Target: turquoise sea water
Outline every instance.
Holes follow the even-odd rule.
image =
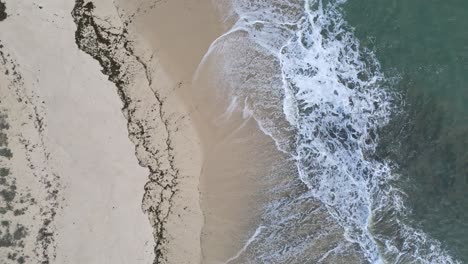
[[[401,93],[404,104],[400,105],[401,113],[394,116],[391,122],[380,132],[381,140],[379,151],[380,157],[392,160],[396,165],[396,172],[402,176],[395,184],[406,193],[407,206],[412,210],[407,220],[441,242],[442,246],[464,263],[468,263],[468,18],[468,2],[459,0],[440,1],[404,0],[350,0],[343,7],[346,19],[355,29],[355,33],[361,44],[374,51],[386,76],[396,78],[393,88]]]
[[[263,132],[273,138],[279,151],[285,152],[296,167],[289,173],[296,179],[281,187],[289,193],[286,197],[274,198],[266,205],[260,224],[246,246],[228,263],[397,263],[449,264],[468,262],[468,150],[468,33],[468,4],[461,1],[351,0],[235,0],[232,5],[238,20],[231,29],[213,43],[207,55],[218,52],[228,60],[223,66],[228,87],[225,92],[230,102],[247,116],[255,118]]]

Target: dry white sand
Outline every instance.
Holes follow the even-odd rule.
[[[53,263],[151,263],[154,259],[152,229],[146,216],[141,209],[141,201],[148,172],[139,166],[134,154],[134,148],[128,138],[125,120],[121,110],[122,103],[116,93],[115,88],[100,71],[100,65],[89,56],[78,50],[74,40],[75,25],[70,15],[74,1],[51,0],[39,1],[18,1],[8,0],[6,4],[9,17],[0,23],[1,39],[5,50],[10,52],[19,66],[17,70],[24,78],[23,90],[25,94],[31,91],[40,96],[33,101],[42,107],[41,113],[44,117],[44,136],[45,144],[51,155],[47,169],[57,174],[60,178],[62,188],[60,194],[64,201],[59,200],[61,208],[54,220],[57,259],[49,258]],[[38,263],[41,258],[36,256],[41,245],[36,245],[24,249],[27,263]],[[26,241],[36,242],[37,230],[31,229]],[[31,187],[33,193],[42,193],[45,187],[37,183]],[[15,171],[20,171],[28,165],[20,161],[12,165]],[[28,176],[29,182],[18,182],[19,188],[40,180]],[[1,105],[11,110],[12,115],[20,115],[13,104]],[[23,220],[30,221],[31,225],[41,227],[42,223],[38,218]],[[25,124],[20,130],[25,133],[29,133]],[[46,200],[44,196],[37,195],[36,199]],[[13,143],[18,138],[10,138]],[[33,119],[24,122],[34,123]],[[7,259],[3,254],[0,259]],[[40,160],[32,161],[41,164]]]

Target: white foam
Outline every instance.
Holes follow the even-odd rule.
[[[264,226],[259,226],[254,233],[246,242],[241,250],[238,251],[234,256],[230,258],[225,262],[223,263],[227,264],[239,258],[241,255],[249,246],[256,238],[261,232],[264,228],[267,228]]]
[[[385,77],[381,72],[379,63],[373,54],[361,48],[352,31],[341,16],[339,6],[344,0],[329,1],[324,6],[320,0],[293,1],[279,0],[234,0],[234,8],[240,18],[233,28],[214,42],[202,61],[201,65],[221,41],[236,32],[242,31],[266,53],[278,61],[281,85],[275,86],[276,82],[250,83],[248,89],[239,86],[237,77],[246,75],[245,64],[238,64],[241,68],[232,65],[224,69],[240,91],[233,91],[231,95],[245,98],[244,105],[236,104],[248,116],[253,116],[264,133],[272,137],[280,150],[288,152],[296,162],[301,180],[310,190],[311,194],[322,202],[333,217],[345,229],[345,237],[350,241],[358,243],[365,257],[372,263],[382,263],[384,257],[391,257],[394,262],[405,261],[427,263],[458,263],[442,249],[442,245],[422,232],[395,219],[395,225],[403,241],[403,245],[398,244],[395,237],[375,236],[369,229],[379,212],[390,211],[402,215],[407,213],[402,192],[392,187],[389,181],[395,178],[388,163],[373,158],[379,140],[377,130],[387,124],[393,109],[390,102],[396,95],[381,87]],[[296,133],[295,149],[285,147],[288,140],[283,132],[285,123],[277,123],[285,119]],[[282,113],[273,113],[264,110],[276,109],[271,100],[279,96],[283,99]],[[258,91],[263,95],[270,93],[275,94],[270,98],[249,97],[249,93]],[[256,236],[257,231],[243,249],[250,245]],[[378,247],[376,240],[380,241],[384,246]],[[239,257],[242,251],[227,262]]]

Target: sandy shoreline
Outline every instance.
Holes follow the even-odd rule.
[[[264,181],[263,177],[270,175],[271,163],[283,157],[276,149],[272,140],[262,133],[253,119],[244,119],[239,112],[221,126],[217,121],[229,106],[223,101],[219,101],[217,88],[210,83],[199,80],[192,84],[193,75],[212,41],[222,34],[223,27],[210,0],[193,2],[183,1],[162,2],[152,6],[147,1],[136,5],[122,2],[117,9],[122,21],[141,10],[146,10],[130,20],[128,37],[134,40],[133,55],[117,62],[118,66],[122,62],[134,71],[140,69],[136,76],[125,76],[122,92],[128,100],[129,110],[124,110],[129,120],[144,118],[144,134],[150,134],[145,130],[158,126],[158,121],[151,123],[151,114],[140,109],[159,108],[159,115],[154,118],[163,121],[166,132],[161,135],[161,130],[153,130],[149,141],[137,136],[131,139],[137,146],[136,154],[142,166],[149,166],[151,174],[143,204],[155,229],[156,249],[156,259],[162,263],[221,263],[236,255],[256,229],[261,211],[259,206],[265,198],[262,192],[272,186],[272,181]],[[169,139],[167,158],[170,162],[166,164],[164,155],[156,159],[158,176],[152,180],[156,168],[152,168],[152,160],[147,155],[147,148],[162,150],[164,142],[158,143],[161,137]],[[151,104],[150,95],[144,96],[144,90],[157,94],[159,106]],[[131,61],[136,58],[145,62],[144,67],[134,66]],[[146,69],[146,76],[138,77],[142,68]],[[96,5],[93,15],[99,14],[100,5]],[[177,190],[169,196],[164,191],[168,189]],[[160,182],[170,181],[161,191]],[[154,203],[159,207],[152,216]],[[90,51],[93,56],[99,56],[99,52]],[[161,211],[164,217],[161,222]],[[130,122],[130,135],[132,130]]]
[[[162,56],[158,57],[159,64],[154,68],[162,67],[172,80],[180,82],[175,94],[181,99],[194,131],[193,137],[199,137],[198,149],[201,159],[194,176],[200,177],[199,189],[200,195],[194,193],[190,196],[199,198],[203,217],[203,226],[195,226],[188,237],[186,232],[181,238],[185,243],[181,242],[174,243],[169,249],[174,251],[174,255],[180,256],[176,263],[224,263],[239,252],[257,228],[262,212],[261,208],[267,199],[265,192],[277,182],[266,179],[275,168],[272,164],[285,158],[283,154],[278,152],[273,141],[261,131],[253,118],[242,117],[242,113],[237,111],[227,119],[225,113],[229,106],[227,102],[219,98],[219,85],[223,86],[228,84],[218,80],[223,77],[222,68],[212,71],[204,71],[200,62],[213,41],[222,34],[226,25],[221,23],[222,19],[217,16],[218,8],[209,1],[172,1],[159,5],[144,16],[135,20],[135,28],[147,41],[149,46]],[[197,242],[191,237],[195,237],[201,244],[201,255],[198,261],[187,259],[185,252],[192,250]],[[196,70],[200,75],[192,82]],[[194,235],[197,231],[202,233],[200,237]],[[165,79],[161,77],[153,77],[154,80]],[[187,143],[182,148],[187,149]],[[184,217],[185,221],[190,218]]]
[[[167,264],[320,263],[364,263],[378,251],[376,235],[367,232],[373,221],[370,204],[373,191],[368,193],[368,169],[359,180],[350,174],[359,173],[366,159],[352,160],[357,167],[336,168],[348,161],[348,147],[336,133],[350,132],[355,139],[354,123],[335,128],[335,124],[353,119],[354,105],[351,95],[349,114],[342,120],[332,98],[322,112],[315,111],[324,101],[316,90],[322,83],[308,80],[309,75],[316,75],[323,66],[309,63],[309,26],[319,39],[310,39],[321,46],[321,20],[307,18],[310,7],[276,1],[172,0],[0,0],[0,262],[5,264],[24,263],[144,263]],[[310,93],[314,96],[313,105],[302,99]],[[341,145],[345,146],[342,157],[334,148]],[[313,62],[323,54],[310,53]],[[294,100],[293,108],[288,108],[288,99]],[[301,81],[308,88],[301,92]],[[346,207],[348,199],[355,199]]]
[[[28,210],[32,212],[51,208],[50,217],[38,220],[27,214],[19,218],[11,213],[6,214],[12,225],[21,222],[28,226],[29,233],[21,240],[28,241],[22,248],[19,243],[0,249],[0,256],[16,253],[10,260],[12,264],[20,258],[33,262],[46,260],[52,263],[152,263],[220,263],[235,255],[252,234],[259,217],[256,204],[265,198],[258,194],[269,185],[255,179],[274,158],[267,154],[274,151],[272,141],[261,133],[253,119],[243,119],[239,112],[221,126],[217,123],[220,114],[207,115],[207,111],[223,112],[229,106],[213,97],[217,89],[201,79],[194,84],[191,79],[210,44],[225,30],[216,7],[208,0],[186,1],[95,1],[91,2],[50,0],[39,3],[22,3],[10,0],[5,3],[10,15],[1,24],[3,50],[11,52],[22,78],[20,98],[31,92],[36,96],[27,110],[7,97],[12,90],[4,90],[3,102],[11,102],[1,111],[10,113],[9,145],[14,157],[7,163],[13,173],[12,180],[21,171],[28,157],[18,141],[21,134],[44,145],[30,159],[32,164],[42,164],[52,184],[43,185],[33,170],[21,172],[30,176],[16,182],[18,192],[26,192],[26,186],[33,186],[29,191],[35,199],[50,201],[43,205],[31,204]],[[38,253],[38,246],[31,243],[44,233],[44,220],[51,233],[40,247],[45,249]],[[15,108],[25,115],[32,110],[40,119],[29,119],[13,114]],[[1,80],[5,88],[12,80]],[[39,156],[47,157],[45,164]],[[35,31],[38,26],[47,30]],[[32,49],[28,42],[36,44]],[[48,193],[58,194],[52,198]]]

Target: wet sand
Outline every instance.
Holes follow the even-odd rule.
[[[147,42],[149,49],[158,57],[154,64],[154,68],[160,68],[166,74],[164,78],[153,76],[153,80],[170,79],[174,85],[179,84],[175,93],[187,112],[189,119],[199,141],[201,159],[195,179],[199,184],[200,194],[192,192],[191,197],[197,197],[200,201],[202,215],[183,218],[187,229],[191,232],[172,237],[174,242],[167,252],[174,250],[174,256],[181,252],[194,251],[194,245],[201,242],[201,255],[198,263],[222,263],[237,254],[255,231],[261,217],[262,207],[268,199],[265,193],[275,182],[268,179],[274,169],[273,163],[285,158],[283,154],[278,152],[272,140],[261,132],[255,120],[242,117],[242,113],[238,112],[221,122],[229,105],[225,98],[218,97],[220,88],[215,86],[224,84],[212,81],[221,77],[216,71],[206,72],[202,71],[193,79],[196,71],[201,67],[200,63],[212,41],[222,34],[226,26],[219,17],[211,1],[172,1],[162,3],[135,20],[134,27]],[[178,263],[195,263],[195,260],[187,260],[181,253]],[[196,217],[203,217],[203,226],[196,226]],[[197,227],[202,236],[197,235]]]
[[[210,76],[201,76],[194,84],[193,76],[210,44],[226,29],[210,0],[138,1],[93,1],[92,6],[82,2],[73,22],[70,13],[75,3],[49,0],[40,4],[6,1],[8,14],[17,14],[1,22],[2,42],[18,63],[17,70],[24,79],[18,97],[34,94],[34,100],[26,107],[2,96],[3,102],[10,102],[5,111],[12,113],[10,139],[14,157],[9,165],[14,173],[12,177],[22,173],[27,175],[17,182],[19,192],[26,192],[27,186],[31,186],[31,195],[36,199],[50,201],[43,205],[31,205],[29,211],[34,212],[52,208],[51,217],[38,219],[27,213],[20,219],[9,213],[9,218],[27,223],[30,231],[24,240],[29,242],[20,251],[30,262],[47,260],[53,263],[150,263],[155,259],[161,263],[220,263],[236,255],[256,229],[260,215],[260,209],[266,198],[263,193],[273,182],[265,180],[274,161],[285,158],[277,152],[272,141],[261,132],[253,119],[244,119],[238,111],[223,122],[219,119],[228,107],[227,102],[219,98]],[[78,46],[80,38],[74,39],[77,26],[90,27],[86,23],[92,20],[104,33],[128,30],[122,43],[108,41],[115,52],[108,58],[98,51]],[[44,167],[53,187],[38,180],[32,169],[24,170],[27,150],[22,149],[19,139],[21,135],[41,146],[37,151],[43,158],[32,157],[31,165]],[[123,74],[111,75],[102,64],[102,59],[113,60]],[[45,222],[51,235],[39,246],[34,244]],[[2,88],[12,81],[3,80]],[[35,112],[40,119],[31,119]],[[0,251],[1,256],[10,252]],[[47,30],[35,30],[36,26]],[[43,248],[45,253],[37,254]]]

